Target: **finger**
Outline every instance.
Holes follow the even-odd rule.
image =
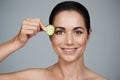
[[[30,21],[24,20],[23,23],[23,25],[28,25],[35,26],[39,26],[39,22],[34,21]]]
[[[27,29],[27,28],[30,29],[28,28],[33,29],[38,32],[40,31],[39,24],[29,23],[31,24],[25,24],[23,25],[27,27],[23,27]]]
[[[36,35],[36,32],[35,34],[34,30],[29,29],[25,29],[21,31],[21,34],[25,36],[24,37],[26,36],[28,39]]]
[[[41,27],[43,31],[46,31],[46,28],[41,20],[39,21],[40,23],[40,29]]]
[[[43,23],[39,18],[28,18],[25,20],[31,21],[35,21],[39,23],[40,30],[41,29],[43,29],[41,30],[46,31],[46,28]]]
[[[29,35],[33,34],[33,31],[31,30],[21,30],[21,33],[20,31],[19,36],[20,42],[25,43],[26,43],[31,36]]]
[[[32,28],[38,32],[40,31],[39,23],[34,21],[23,21],[23,25],[25,29],[26,28],[30,29],[28,28],[32,29]]]
[[[33,32],[33,34],[37,34],[38,32],[38,28],[35,26],[28,25],[24,25],[23,28],[25,30],[32,30]]]

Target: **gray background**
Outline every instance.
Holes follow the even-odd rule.
[[[91,24],[93,31],[92,35],[87,47],[85,54],[85,62],[88,67],[111,80],[120,80],[120,57],[120,31],[119,33],[120,27],[120,0],[75,0],[80,2],[87,7],[87,8],[90,13],[91,19]],[[48,24],[48,21],[49,15],[52,9],[57,3],[61,2],[61,0],[0,0],[0,44],[1,44],[9,40],[15,36],[19,31],[21,26],[22,21],[27,18],[39,18],[45,23],[43,24]],[[36,36],[31,39],[26,46],[15,52],[2,62],[0,64],[0,73],[5,73],[17,71],[29,68],[37,68],[39,67],[44,68],[49,66],[57,62],[57,57],[52,48],[51,45],[49,38],[43,31]]]

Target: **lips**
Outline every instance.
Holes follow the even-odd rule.
[[[70,54],[68,55],[72,54],[76,54],[75,53],[77,49],[78,48],[62,48],[64,54]]]

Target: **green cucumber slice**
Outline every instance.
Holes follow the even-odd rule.
[[[46,32],[48,36],[52,36],[53,35],[55,30],[54,26],[49,24],[49,25],[46,26]]]

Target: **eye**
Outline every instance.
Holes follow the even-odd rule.
[[[80,30],[76,30],[74,33],[77,35],[81,35],[83,32]]]
[[[64,30],[56,30],[55,33],[57,35],[62,35],[64,32]]]

